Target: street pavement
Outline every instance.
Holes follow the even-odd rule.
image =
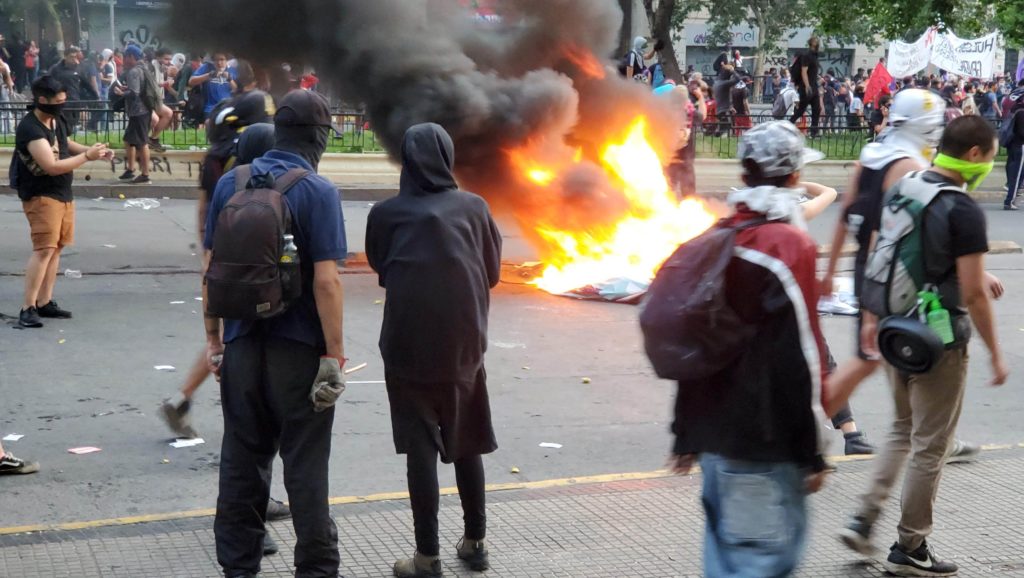
[[[77,240],[61,267],[84,272],[81,279],[60,277],[56,297],[76,318],[28,331],[0,325],[0,435],[25,434],[21,441],[4,443],[13,453],[42,462],[40,474],[0,480],[0,535],[28,529],[66,528],[0,539],[0,576],[214,576],[216,569],[209,545],[211,520],[201,515],[214,505],[221,430],[218,386],[211,380],[200,390],[195,408],[196,425],[206,444],[173,450],[169,433],[154,414],[159,402],[177,389],[203,344],[192,201],[163,200],[157,209],[124,208],[122,201],[81,199],[78,208]],[[503,283],[494,291],[487,367],[499,450],[484,460],[489,484],[517,484],[659,470],[671,442],[668,431],[674,385],[655,378],[644,356],[634,307],[553,297],[521,284]],[[572,486],[572,491],[539,488],[493,494],[493,535],[505,557],[495,575],[660,576],[698,573],[700,516],[695,481],[669,481]],[[348,358],[368,367],[352,375],[335,419],[330,492],[342,503],[361,501],[348,498],[404,491],[404,458],[394,455],[381,361],[376,347],[384,294],[373,275],[359,267],[346,270],[345,334]],[[1007,556],[1005,575],[1024,575],[1020,528],[1005,521],[1022,503],[1018,492],[1022,458],[1019,452],[995,453],[980,464],[951,471],[942,490],[949,508],[937,523],[963,532],[935,537],[947,552],[960,552],[987,572],[998,556]],[[990,389],[986,351],[975,342],[960,436],[982,444],[1016,445],[1024,441],[1024,397],[1019,386],[1024,363],[1024,316],[1018,302],[1024,290],[1024,255],[991,256],[988,266],[1004,280],[1009,294],[996,306],[1000,336],[1013,373],[1007,387]],[[411,549],[407,505],[400,500],[337,506],[350,572],[380,576],[391,559]],[[14,317],[20,307],[24,264],[29,251],[27,226],[16,197],[0,195],[0,312]],[[876,441],[884,438],[891,407],[883,379],[873,376],[852,398],[858,424]],[[865,479],[863,465],[842,463],[835,487],[815,501],[817,514],[835,526]],[[985,205],[992,239],[1022,242],[1022,215]],[[835,317],[822,320],[826,336],[840,361],[853,351],[853,320]],[[350,252],[360,252],[369,202],[346,202],[345,207]],[[508,260],[518,262],[536,258],[513,225],[501,218]],[[97,534],[75,535],[82,522],[123,518],[122,522],[178,517],[190,512],[188,520],[89,530]],[[30,573],[26,561],[64,561],[71,573]],[[836,209],[811,224],[815,239],[826,243]],[[175,572],[146,569],[146,555],[181,564]],[[831,570],[811,576],[877,575],[877,565],[855,574]],[[450,499],[444,512],[446,532],[457,531]],[[822,545],[823,565],[848,560]],[[96,445],[100,453],[72,456],[68,448]],[[277,461],[273,494],[285,498]],[[442,486],[454,486],[454,472],[442,467]],[[289,540],[288,524],[275,524],[274,532]],[[841,453],[841,435],[835,434],[831,453]],[[285,572],[284,556],[273,561],[275,572]],[[588,559],[601,567],[580,573]],[[158,364],[175,366],[176,372],[156,371]],[[558,449],[538,447],[545,441],[563,445]]]

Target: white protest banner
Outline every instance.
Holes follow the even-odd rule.
[[[886,68],[893,77],[898,78],[915,74],[928,66],[933,40],[936,34],[935,29],[929,29],[922,37],[912,44],[899,41],[891,42],[886,63]]]
[[[970,78],[988,79],[992,77],[994,72],[998,34],[997,32],[975,39],[961,39],[951,32],[937,35],[932,47],[931,63],[951,73]]]

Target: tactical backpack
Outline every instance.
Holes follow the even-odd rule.
[[[732,225],[724,220],[699,236],[681,245],[659,270],[641,306],[640,321],[646,352],[658,376],[662,378],[683,381],[706,379],[720,372],[731,364],[743,353],[745,344],[755,335],[758,327],[742,320],[726,300],[725,291],[726,269],[734,256],[735,238],[739,230],[763,224],[765,220],[760,219],[739,225]]]
[[[861,297],[862,306],[879,317],[908,314],[915,309],[918,303],[918,293],[938,282],[927,278],[925,242],[923,228],[923,221],[928,208],[940,194],[948,191],[962,194],[961,190],[944,184],[927,182],[923,178],[923,172],[915,172],[902,180],[883,205],[877,241],[866,265]]]
[[[292,169],[275,181],[271,174],[252,176],[251,165],[245,165],[235,170],[236,187],[234,194],[219,213],[215,229],[210,263],[205,278],[207,290],[207,313],[221,318],[241,320],[266,319],[280,314],[302,294],[300,263],[286,254],[284,237],[291,233],[291,214],[285,199],[287,191],[310,172],[304,169]]]

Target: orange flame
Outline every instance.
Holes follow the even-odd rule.
[[[564,56],[586,76],[595,79],[602,79],[606,77],[606,72],[601,62],[589,51],[574,45],[565,46]]]
[[[679,202],[664,176],[662,162],[647,136],[647,120],[639,116],[631,124],[620,142],[610,142],[605,145],[600,158],[602,168],[620,188],[628,207],[623,214],[609,224],[592,225],[580,230],[564,230],[541,224],[535,224],[535,231],[544,246],[540,248],[546,265],[542,274],[531,283],[549,292],[561,293],[616,278],[627,278],[640,281],[652,280],[657,270],[679,245],[709,228],[719,218],[702,200],[690,199]],[[530,181],[546,187],[557,179],[558,168],[532,163],[522,155],[513,153],[513,159]],[[582,153],[577,151],[573,162],[578,163]]]

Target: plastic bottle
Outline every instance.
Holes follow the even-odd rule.
[[[294,236],[286,233],[283,237],[284,245],[280,261],[282,263],[299,263],[298,249],[294,242]]]
[[[923,291],[918,294],[921,301],[921,310],[925,315],[927,324],[939,337],[946,346],[955,341],[950,312],[941,305],[941,297],[935,293],[930,291]]]

